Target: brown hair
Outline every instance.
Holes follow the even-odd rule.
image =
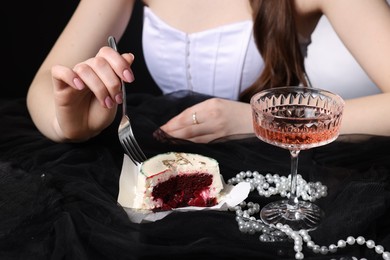
[[[254,39],[264,61],[264,70],[258,79],[247,89],[242,92],[240,96],[240,101],[249,102],[250,98],[257,92],[261,90],[275,87],[291,85],[297,85],[301,83],[307,87],[307,82],[305,77],[304,62],[299,43],[297,31],[295,23],[294,1],[290,0],[250,0],[253,12],[254,28],[253,26]]]

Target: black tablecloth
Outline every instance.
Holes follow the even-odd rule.
[[[289,241],[268,243],[260,242],[259,235],[244,234],[239,231],[234,211],[209,211],[174,213],[157,222],[138,224],[130,222],[125,212],[117,203],[118,187],[123,155],[116,133],[118,120],[100,136],[81,144],[60,144],[49,141],[36,130],[28,114],[24,99],[2,100],[0,109],[0,259],[214,259],[294,259],[293,243]],[[346,135],[325,146],[301,152],[298,171],[309,182],[320,181],[328,187],[328,195],[315,202],[325,211],[326,216],[320,227],[309,233],[316,244],[328,246],[351,235],[355,237],[360,235],[372,240],[390,250],[390,137],[358,135]],[[172,95],[156,97],[144,94],[133,94],[128,96],[129,110],[137,139],[147,156],[169,151],[195,152],[218,159],[225,181],[231,178],[241,171],[255,171],[288,175],[290,166],[288,151],[260,142],[255,136],[228,137],[208,144],[199,144],[178,140],[164,142],[153,137],[153,133],[167,120],[185,108],[209,97],[180,91]],[[348,259],[352,257],[364,257],[368,259],[382,259],[375,251],[364,246],[352,245],[328,255],[315,254],[304,246],[305,259]],[[261,206],[279,197],[264,198],[252,191],[247,201],[259,202]]]

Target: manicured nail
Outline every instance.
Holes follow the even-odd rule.
[[[112,108],[114,104],[111,98],[107,96],[105,99],[105,104],[108,108]]]
[[[117,104],[122,104],[123,102],[123,100],[122,93],[118,93],[115,97],[115,100]]]
[[[132,72],[129,71],[131,70],[126,69],[125,71],[124,69],[123,75],[127,82],[130,83],[134,81],[134,76]]]
[[[76,88],[80,90],[84,89],[85,86],[83,82],[78,78],[74,78],[73,80],[73,84],[74,83]]]

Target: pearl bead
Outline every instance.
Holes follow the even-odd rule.
[[[346,246],[346,242],[343,240],[339,240],[337,244],[338,247],[340,248],[344,248]]]
[[[355,244],[355,238],[351,236],[349,236],[346,241],[349,245],[351,245]]]
[[[382,254],[384,251],[384,247],[380,245],[376,245],[375,248],[375,252],[379,254]]]
[[[268,236],[267,236],[263,234],[263,235],[260,236],[259,239],[261,242],[268,242],[268,238],[269,240]]]
[[[322,246],[320,250],[320,252],[322,255],[326,255],[328,252],[328,248],[326,246]]]
[[[390,260],[390,252],[387,251],[383,253],[382,256],[384,260]]]
[[[333,244],[332,243],[329,247],[329,250],[331,253],[335,253],[337,250],[337,246]]]
[[[277,231],[273,232],[274,235],[278,237],[282,237],[286,234],[284,232],[280,231]]]
[[[294,245],[294,250],[295,252],[299,252],[302,251],[302,245]]]
[[[298,231],[300,235],[305,236],[303,235],[308,235],[308,231],[304,229],[301,229]]]
[[[269,233],[270,231],[271,230],[267,227],[264,227],[262,230],[263,233]]]
[[[370,240],[366,241],[366,246],[370,249],[371,249],[375,247],[375,242],[373,240]]]
[[[313,241],[309,241],[308,240],[307,245],[309,248],[314,248],[315,244]]]
[[[295,240],[299,239],[301,237],[296,233],[294,231],[291,235],[291,238]]]
[[[304,257],[303,253],[302,252],[298,252],[295,254],[295,258],[298,259],[303,259]]]
[[[356,241],[359,245],[363,245],[365,242],[365,238],[361,236],[359,236],[356,240]]]
[[[311,240],[311,239],[310,235],[304,235],[303,238],[304,241],[307,242]]]

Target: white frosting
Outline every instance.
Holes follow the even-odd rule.
[[[222,176],[220,174],[218,162],[214,159],[197,154],[169,152],[171,153],[159,154],[149,159],[142,164],[136,188],[136,195],[134,201],[134,208],[149,209],[158,208],[162,206],[162,201],[155,201],[152,197],[153,188],[157,185],[166,181],[175,176],[203,173],[212,175],[212,183],[209,188],[209,189],[202,193],[202,197],[207,198],[218,198],[223,186]]]

